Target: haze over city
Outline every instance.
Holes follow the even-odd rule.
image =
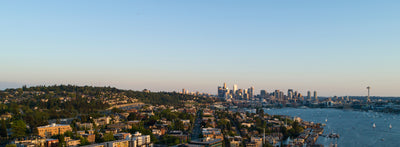
[[[318,91],[319,96],[366,95],[366,87],[371,85],[371,96],[400,96],[398,89],[400,82],[399,56],[400,24],[399,1],[384,2],[378,1],[313,1],[284,1],[256,1],[251,2],[235,1],[121,1],[117,2],[105,1],[29,1],[25,2],[11,1],[0,1],[0,68],[0,89],[21,87],[23,85],[40,85],[69,84],[103,86],[110,86],[125,89],[142,90],[146,88],[152,91],[179,91],[184,88],[190,91],[197,91],[215,94],[218,86],[225,82],[229,85],[237,84],[241,88],[255,87],[257,94],[262,88],[268,91],[294,89],[306,94],[307,90]]]

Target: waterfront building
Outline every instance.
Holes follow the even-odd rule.
[[[260,97],[263,99],[267,98],[267,91],[265,90],[260,90]]]
[[[248,89],[244,89],[243,94],[243,99],[247,100],[248,99],[249,99]]]
[[[314,91],[314,99],[317,103],[318,102],[317,91]]]
[[[288,95],[287,95],[289,99],[293,99],[294,98],[293,93],[293,89],[288,89]]]
[[[236,98],[236,92],[238,89],[237,90],[237,85],[235,84],[233,85],[233,89],[232,93],[234,98]]]
[[[274,95],[276,99],[280,99],[279,95],[280,91],[279,90],[275,90]]]
[[[226,83],[224,83],[223,87],[218,87],[218,97],[222,99],[226,100],[231,97],[229,94],[230,92],[226,85]]]
[[[370,86],[368,86],[367,89],[368,91],[367,102],[370,102]]]
[[[218,86],[218,97],[221,98],[223,97],[223,90],[221,86]]]
[[[240,89],[236,91],[236,98],[239,99],[243,99],[243,89]]]
[[[254,87],[253,86],[249,88],[249,98],[253,98],[254,96]]]

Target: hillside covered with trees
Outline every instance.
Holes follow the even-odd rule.
[[[25,132],[28,134],[36,131],[37,126],[40,126],[49,124],[48,120],[54,119],[71,118],[93,116],[102,116],[107,109],[115,105],[126,104],[140,102],[153,105],[166,105],[180,107],[184,105],[187,101],[200,103],[214,101],[213,99],[205,96],[192,95],[182,94],[174,92],[157,92],[143,91],[123,90],[111,87],[73,86],[75,85],[55,85],[51,86],[39,86],[29,87],[23,86],[22,88],[8,89],[0,91],[0,115],[6,117],[10,116],[11,117],[1,122],[0,134],[2,138],[7,136],[6,129],[1,128],[14,128],[14,130],[21,130],[19,134],[24,134],[21,132]],[[26,124],[31,129],[18,129]],[[16,134],[10,137],[21,137]]]

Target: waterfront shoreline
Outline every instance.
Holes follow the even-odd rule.
[[[324,134],[331,131],[340,134],[340,139],[336,139],[321,137],[317,140],[316,144],[322,144],[328,146],[332,143],[336,142],[340,146],[392,146],[396,144],[396,138],[400,137],[400,130],[397,128],[388,129],[388,125],[390,124],[394,126],[399,126],[400,124],[398,121],[400,119],[399,115],[394,114],[380,113],[360,111],[345,111],[338,109],[323,109],[325,108],[315,109],[310,108],[308,109],[289,108],[275,109],[266,109],[265,107],[264,112],[270,115],[285,115],[293,117],[296,116],[301,118],[306,121],[310,121],[318,123],[324,123],[326,118],[329,118],[324,128],[325,130]],[[372,123],[376,123],[377,128],[372,128]],[[353,138],[350,141],[349,138]],[[383,139],[385,141],[380,141]]]

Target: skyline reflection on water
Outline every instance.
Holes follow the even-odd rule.
[[[317,143],[327,146],[337,141],[338,146],[398,146],[400,135],[400,124],[399,120],[400,118],[398,114],[393,114],[373,112],[368,112],[348,110],[332,109],[313,109],[309,108],[305,109],[291,108],[284,108],[280,109],[264,109],[265,112],[271,115],[280,115],[297,116],[306,121],[311,121],[315,123],[323,123],[327,125],[324,128],[324,134],[328,134],[332,131],[339,134],[340,138],[336,140],[319,136]],[[376,124],[376,128],[372,128],[374,122]],[[390,123],[393,126],[391,130],[389,127]],[[325,122],[326,118],[328,122]]]

